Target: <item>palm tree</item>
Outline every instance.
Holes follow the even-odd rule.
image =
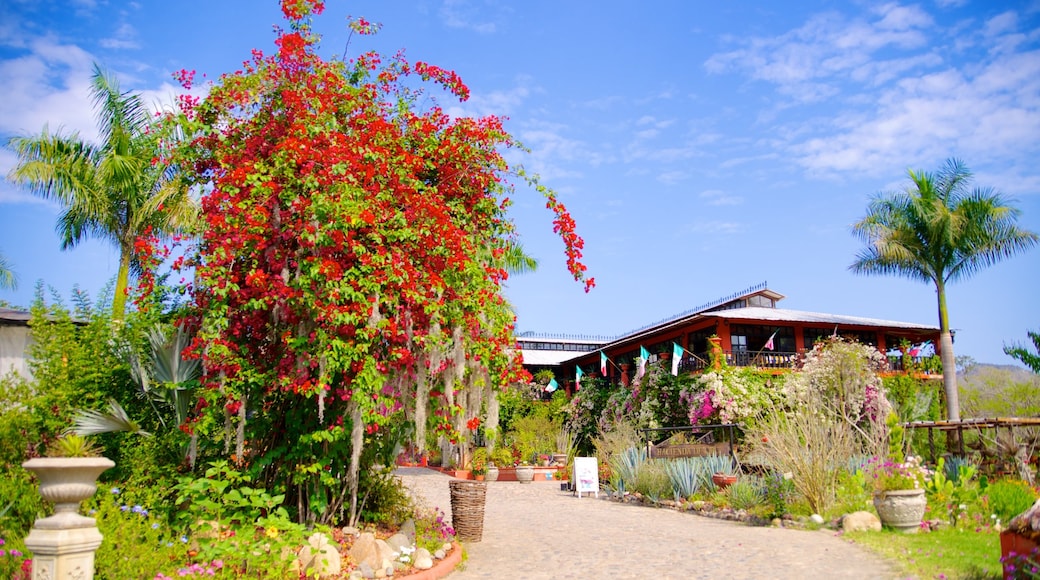
[[[160,155],[158,131],[139,95],[120,92],[117,81],[95,64],[91,92],[100,132],[100,144],[87,143],[77,134],[50,133],[46,125],[40,135],[12,138],[8,144],[19,158],[7,178],[27,188],[36,196],[56,201],[62,208],[56,227],[64,250],[73,248],[86,237],[108,239],[119,249],[120,260],[112,306],[113,320],[121,320],[124,316],[129,273],[141,269],[133,246],[138,238],[149,233],[162,237],[185,230],[196,212],[187,188],[175,167],[152,162]]]
[[[940,346],[949,421],[960,420],[955,360],[946,301],[946,284],[972,276],[981,269],[1037,244],[1038,235],[1017,226],[1019,211],[1000,194],[989,188],[970,188],[972,174],[958,159],[949,159],[937,173],[907,171],[912,183],[905,191],[879,195],[870,202],[867,215],[852,227],[853,233],[867,244],[850,267],[853,272],[867,274],[892,274],[935,284],[937,294],[940,329]]]
[[[17,288],[17,278],[6,258],[3,254],[0,254],[0,289],[9,289],[13,290]]]

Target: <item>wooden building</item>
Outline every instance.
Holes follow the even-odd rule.
[[[577,366],[587,375],[600,374],[602,351],[610,361],[606,376],[620,380],[627,364],[633,369],[642,346],[650,353],[650,362],[672,356],[675,343],[684,351],[679,366],[680,372],[698,372],[708,365],[709,337],[718,336],[728,365],[778,369],[794,368],[800,354],[810,350],[817,340],[837,335],[877,347],[884,354],[894,354],[901,345],[933,345],[920,352],[938,351],[939,328],[935,326],[854,316],[782,309],[776,305],[785,297],[762,284],[617,337],[567,337],[525,333],[517,336],[526,366],[532,372],[546,368],[552,369],[560,384],[573,384]],[[903,357],[892,356],[890,360],[897,369]]]

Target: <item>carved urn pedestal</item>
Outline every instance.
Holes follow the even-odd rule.
[[[55,505],[55,514],[46,518],[38,519],[24,541],[25,545],[33,554],[33,580],[92,580],[94,573],[94,562],[95,552],[102,542],[103,537],[97,528],[95,519],[78,514],[80,503],[94,494],[96,490],[96,479],[101,473],[115,465],[110,459],[99,457],[79,458],[36,458],[23,463],[23,467],[35,474],[39,481],[39,492],[45,500]]]

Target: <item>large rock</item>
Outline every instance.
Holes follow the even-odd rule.
[[[337,545],[330,542],[327,536],[321,533],[314,533],[308,539],[308,543],[301,548],[298,557],[299,564],[302,569],[321,578],[330,577],[339,577],[342,573],[342,560]]]
[[[361,534],[354,543],[349,552],[352,559],[359,564],[366,563],[374,571],[385,570],[388,565],[391,567],[393,562],[396,558],[394,550],[383,540],[377,540],[372,533],[367,532]]]
[[[858,511],[845,515],[842,521],[843,532],[870,531],[881,531],[882,525],[878,517],[872,513],[867,511]]]
[[[433,567],[433,559],[429,551],[424,548],[418,548],[413,555],[413,563],[414,567],[420,570],[426,570]]]
[[[405,535],[409,540],[412,545],[416,542],[416,532],[415,523],[413,519],[408,519],[402,524],[400,528],[399,533]]]
[[[407,536],[401,533],[398,533],[385,540],[389,546],[398,556],[403,553],[404,549],[412,547],[415,544],[409,540]]]

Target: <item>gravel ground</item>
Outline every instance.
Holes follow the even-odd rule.
[[[522,485],[515,482],[493,482],[488,484],[482,542],[465,544],[468,558],[464,569],[451,574],[451,580],[487,579],[583,579],[688,578],[863,579],[896,578],[896,569],[881,558],[841,539],[832,531],[812,531],[758,527],[660,509],[629,505],[560,491],[557,481]],[[450,517],[449,476],[424,468],[401,468],[398,473],[408,488],[432,507],[439,507]]]

